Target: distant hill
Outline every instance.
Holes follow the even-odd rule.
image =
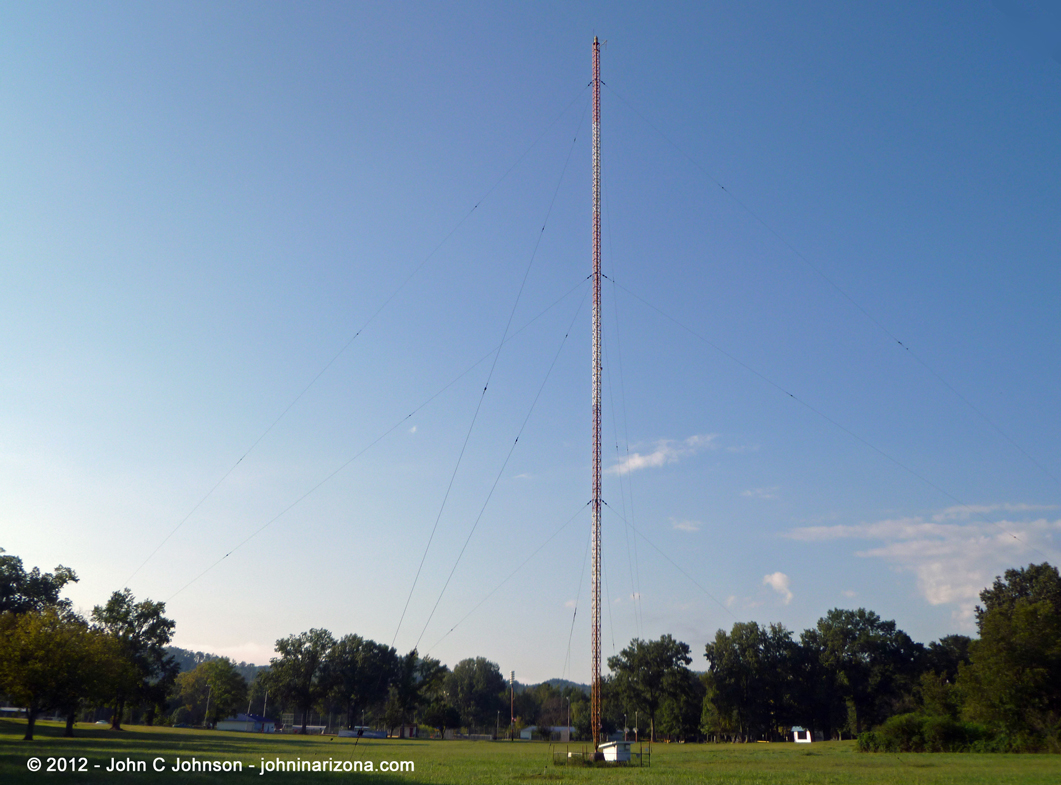
[[[590,694],[590,686],[587,684],[577,683],[569,680],[557,678],[553,678],[534,685],[526,685],[525,688],[532,688],[542,684],[546,684],[557,689],[572,688],[580,690],[586,694]],[[519,686],[517,682],[517,687]]]
[[[167,654],[175,659],[179,666],[181,672],[193,670],[199,665],[210,660],[219,659],[219,655],[197,651],[195,652],[177,647],[169,646],[165,649]],[[242,661],[235,664],[236,669],[241,673],[248,684],[253,682],[258,673],[269,668],[268,665],[260,666]]]

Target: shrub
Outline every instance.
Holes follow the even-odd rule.
[[[861,752],[884,752],[884,741],[880,734],[874,731],[863,731],[857,738],[857,749]]]
[[[862,752],[997,752],[1020,749],[1023,745],[1001,736],[994,736],[983,726],[968,722],[961,722],[947,717],[931,716],[915,713],[892,716],[875,730],[861,734],[858,738],[858,749]]]
[[[879,728],[879,732],[884,738],[887,751],[895,751],[906,752],[923,751],[925,747],[924,728],[927,716],[915,713],[909,713],[894,716],[885,721]]]

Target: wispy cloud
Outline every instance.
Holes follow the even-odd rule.
[[[741,495],[745,497],[764,499],[771,499],[776,498],[776,494],[779,489],[779,485],[767,488],[761,488],[749,489],[742,491]]]
[[[1006,569],[1020,563],[1038,558],[1036,551],[1056,551],[1055,543],[1061,536],[1061,520],[1013,520],[1013,513],[1030,512],[1056,508],[1021,504],[999,504],[974,507],[951,507],[927,516],[916,516],[846,525],[800,527],[785,533],[788,538],[808,542],[839,540],[860,540],[879,544],[854,552],[858,557],[881,559],[901,571],[912,573],[916,578],[918,590],[930,605],[951,605],[953,618],[967,629],[972,627],[973,612],[981,591]],[[976,517],[1000,512],[1009,513],[1010,517],[994,524]]]
[[[1057,505],[1005,504],[997,504],[995,505],[955,505],[933,515],[932,520],[936,522],[951,520],[968,520],[974,516],[982,516],[1001,511],[1008,513],[1050,511],[1058,509]]]
[[[711,449],[716,447],[717,434],[701,434],[691,436],[683,440],[662,439],[656,442],[653,450],[645,454],[635,452],[623,458],[616,464],[606,470],[609,474],[624,474],[646,468],[658,468],[691,456],[705,449]]]
[[[672,528],[676,530],[688,532],[695,532],[699,530],[702,524],[698,521],[688,520],[678,520],[674,518],[671,518]]]
[[[408,429],[409,434],[415,434],[417,431],[417,426],[415,425]]]
[[[763,580],[763,584],[769,586],[782,596],[783,604],[788,605],[792,600],[794,595],[790,589],[790,577],[780,571],[764,576]]]
[[[733,445],[727,447],[726,450],[733,453],[739,453],[756,452],[760,449],[759,445]]]

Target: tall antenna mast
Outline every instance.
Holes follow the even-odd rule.
[[[600,593],[601,551],[600,541],[601,491],[601,327],[600,300],[601,296],[600,179],[600,53],[599,41],[595,35],[593,45],[593,114],[592,137],[593,201],[593,251],[592,382],[593,442],[592,517],[592,619],[591,723],[590,730],[596,747],[600,744],[602,723],[601,684],[601,597]]]

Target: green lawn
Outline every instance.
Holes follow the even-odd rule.
[[[260,776],[284,783],[356,781],[366,783],[532,783],[546,781],[629,783],[723,783],[892,784],[897,785],[1002,783],[1056,785],[1061,782],[1061,756],[1041,755],[911,754],[858,754],[850,741],[809,745],[781,744],[719,745],[655,745],[649,769],[589,769],[551,766],[550,746],[539,742],[514,743],[363,740],[355,746],[353,740],[324,737],[269,736],[137,726],[116,733],[103,726],[78,726],[76,739],[62,738],[62,726],[38,722],[38,740],[23,743],[24,722],[0,719],[0,782],[6,784],[64,781],[74,783],[146,782],[151,781],[233,783]],[[415,773],[261,772],[262,759],[358,762],[364,767],[387,761],[413,761]],[[242,761],[243,772],[175,773],[170,770],[177,760]],[[85,759],[85,772],[29,772],[28,758],[38,757],[47,768],[49,758]],[[143,761],[149,770],[143,773],[106,772],[112,759]],[[165,758],[165,772],[151,770],[154,758]]]

